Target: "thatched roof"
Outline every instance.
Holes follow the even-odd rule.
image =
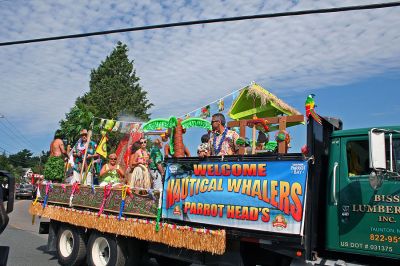
[[[301,113],[283,101],[273,94],[263,88],[254,82],[246,87],[242,89],[240,94],[236,100],[233,103],[229,111],[229,115],[232,119],[236,120],[243,119],[251,119],[255,115],[260,118],[267,117],[273,117],[281,115],[301,115]]]

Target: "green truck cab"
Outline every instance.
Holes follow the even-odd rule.
[[[363,129],[345,130],[336,131],[332,133],[330,143],[330,153],[327,180],[327,208],[326,247],[331,250],[394,258],[398,258],[400,254],[400,198],[399,194],[400,188],[400,177],[399,173],[400,151],[399,127],[386,127],[377,129],[367,128]],[[378,168],[372,164],[371,160],[376,160],[376,156],[381,156],[382,165]],[[377,151],[373,145],[379,145],[383,148]],[[373,142],[377,138],[381,138],[380,143]]]
[[[321,125],[310,119],[308,126],[308,145],[312,147],[310,154],[314,157],[309,169],[308,191],[310,200],[315,202],[308,202],[307,210],[306,235],[306,257],[310,260],[318,256],[364,263],[382,263],[382,258],[388,258],[389,264],[394,259],[400,259],[400,173],[400,127],[388,127],[341,130],[342,126],[339,120],[324,118]]]

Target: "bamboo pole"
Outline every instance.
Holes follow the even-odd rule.
[[[252,130],[252,154],[255,154],[256,146],[256,125],[254,122]],[[255,115],[254,114],[253,119],[257,119],[257,116]]]

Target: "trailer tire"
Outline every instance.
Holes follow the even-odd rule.
[[[59,228],[57,236],[57,250],[58,262],[62,265],[69,265],[67,266],[79,265],[85,260],[86,252],[86,248],[85,237],[84,232],[78,229],[71,226],[64,225]]]
[[[87,261],[88,265],[99,266],[109,266],[113,265],[117,266],[121,266],[125,265],[127,260],[126,251],[124,247],[122,242],[117,241],[117,238],[106,234],[102,234],[97,232],[93,232],[89,238],[88,244]]]

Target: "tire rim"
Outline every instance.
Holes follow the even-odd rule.
[[[97,237],[94,242],[93,244],[92,253],[92,257],[94,265],[99,266],[106,266],[110,259],[110,247],[108,242],[106,238],[102,237]]]
[[[64,257],[69,257],[72,253],[74,244],[74,240],[73,236],[72,231],[68,230],[64,230],[61,235],[59,243],[60,251],[61,255]]]

